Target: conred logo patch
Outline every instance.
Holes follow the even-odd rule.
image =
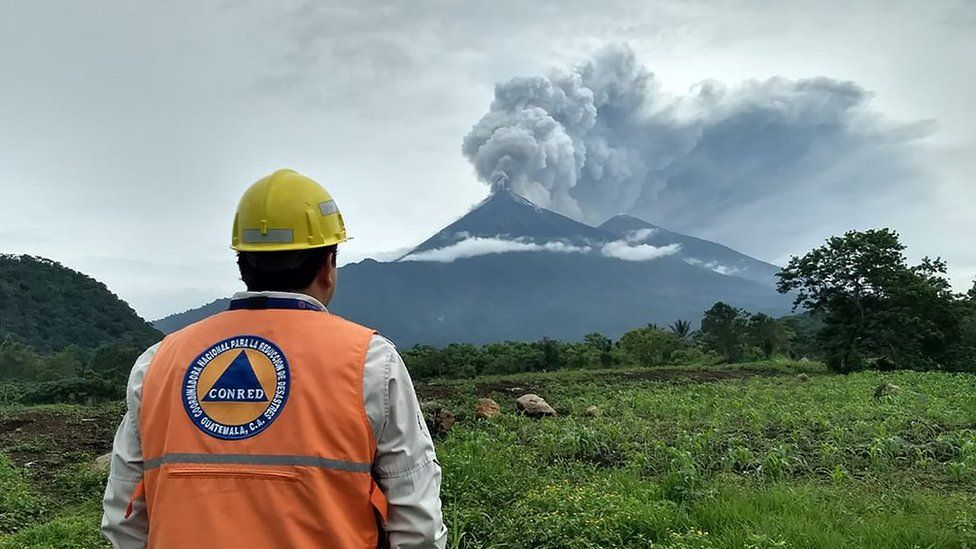
[[[276,345],[266,339],[255,336],[238,336],[220,341],[199,355],[190,365],[184,377],[182,396],[184,407],[191,421],[207,435],[226,440],[239,440],[255,436],[268,427],[281,412],[288,398],[290,382],[290,373],[286,357]]]

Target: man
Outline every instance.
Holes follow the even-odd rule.
[[[291,170],[280,170],[252,185],[241,199],[233,226],[232,248],[238,251],[238,265],[248,291],[234,295],[228,310],[167,336],[136,360],[127,387],[127,411],[115,437],[110,475],[104,499],[103,532],[117,548],[209,548],[443,548],[447,542],[439,495],[441,471],[407,371],[393,344],[372,331],[326,312],[337,285],[336,247],[347,239],[342,216],[328,192],[313,181]]]

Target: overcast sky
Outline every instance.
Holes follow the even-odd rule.
[[[414,245],[456,218],[489,192],[462,151],[462,141],[489,109],[496,84],[517,76],[551,75],[586,63],[611,43],[629,49],[640,66],[653,75],[655,95],[677,104],[701,92],[703,80],[722,84],[741,105],[752,91],[766,97],[770,83],[827,77],[830,89],[857,90],[859,118],[870,117],[872,135],[884,133],[883,143],[897,142],[896,154],[860,156],[847,160],[861,165],[846,176],[873,180],[851,194],[817,175],[831,170],[830,158],[814,156],[821,165],[783,179],[790,188],[730,202],[736,211],[725,214],[671,200],[667,208],[645,203],[642,211],[660,213],[648,221],[721,242],[756,257],[779,264],[845,229],[887,225],[899,230],[913,260],[924,254],[946,258],[957,289],[967,288],[976,274],[976,184],[976,62],[976,2],[657,2],[610,1],[376,2],[159,1],[75,2],[32,0],[0,3],[0,252],[44,255],[100,279],[149,320],[194,307],[241,288],[228,244],[234,207],[246,185],[279,167],[291,167],[321,181],[337,199],[354,239],[339,254],[345,261]],[[868,214],[860,217],[854,204],[863,203]],[[763,151],[732,151],[737,157]]]

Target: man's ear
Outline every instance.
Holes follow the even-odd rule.
[[[334,274],[333,272],[336,268],[336,255],[332,252],[329,259],[323,262],[322,266],[316,276],[316,278],[319,284],[326,288],[330,288],[334,282]]]

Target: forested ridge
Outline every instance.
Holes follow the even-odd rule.
[[[88,276],[45,258],[23,255],[0,255],[0,340],[16,341],[42,352],[56,351],[71,345],[86,349],[94,349],[107,342],[138,346],[147,346],[161,339],[162,335],[143,319],[126,303],[113,293],[103,284]]]

